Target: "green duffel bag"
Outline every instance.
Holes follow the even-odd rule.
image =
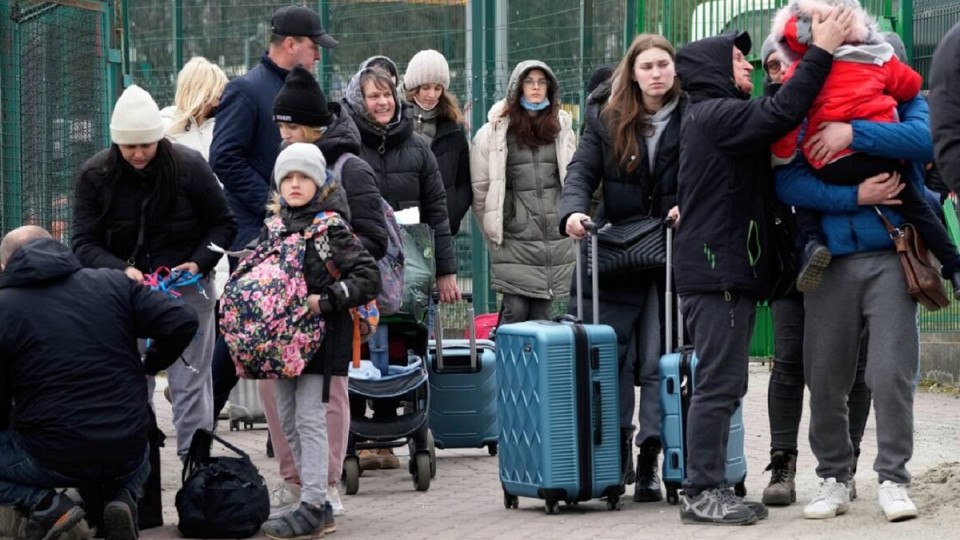
[[[404,277],[403,302],[400,308],[400,313],[412,316],[418,323],[426,320],[430,294],[433,288],[436,271],[436,267],[433,230],[428,224],[401,225],[403,241],[404,261]]]

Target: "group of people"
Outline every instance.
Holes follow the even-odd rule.
[[[663,335],[665,272],[673,271],[687,335],[699,358],[687,429],[686,471],[680,513],[684,523],[751,524],[768,515],[764,506],[793,504],[803,386],[811,393],[810,443],[822,484],[803,516],[819,520],[845,513],[856,494],[853,478],[872,394],[878,426],[878,504],[891,522],[915,517],[906,465],[912,454],[912,408],[918,364],[916,303],[907,292],[898,257],[877,212],[896,225],[910,220],[942,263],[943,274],[960,292],[960,257],[924,197],[924,172],[935,150],[946,181],[957,185],[957,70],[939,52],[933,67],[934,143],[928,103],[895,35],[883,35],[854,0],[791,1],[780,11],[761,49],[765,95],[752,99],[751,36],[733,31],[676,49],[662,35],[638,35],[617,67],[599,72],[586,104],[580,141],[562,104],[560,83],[548,64],[535,60],[520,62],[471,143],[466,137],[447,62],[440,52],[424,49],[411,58],[402,76],[392,59],[375,55],[361,64],[339,101],[329,101],[311,71],[323,48],[337,46],[313,10],[299,6],[281,7],[271,18],[271,41],[258,66],[230,82],[219,67],[198,56],[179,73],[175,104],[161,111],[147,91],[132,85],[119,97],[110,119],[111,145],[79,168],[70,249],[36,226],[8,232],[0,246],[0,504],[17,506],[28,518],[28,538],[54,538],[84,518],[84,510],[55,487],[96,487],[105,501],[102,524],[109,538],[137,538],[136,502],[148,471],[146,431],[155,373],[166,369],[180,458],[186,457],[195,430],[212,428],[238,376],[227,340],[218,330],[216,304],[238,262],[209,248],[217,246],[233,251],[324,231],[323,240],[305,242],[303,303],[325,322],[319,347],[296,378],[259,381],[258,387],[283,483],[272,493],[270,518],[262,528],[270,538],[316,537],[336,529],[334,517],[345,511],[338,489],[352,415],[367,415],[367,401],[348,397],[346,369],[355,350],[351,309],[376,298],[382,284],[377,262],[389,247],[384,203],[396,211],[414,208],[434,233],[438,298],[447,303],[460,299],[452,237],[471,208],[490,252],[492,288],[503,295],[499,324],[549,318],[554,299],[570,295],[576,241],[586,236],[585,220],[616,227],[641,216],[666,220],[676,229],[674,268],[599,277],[600,323],[612,325],[619,339],[622,477],[639,503],[663,499],[658,471],[661,450],[658,361],[672,341]],[[747,389],[747,363],[756,304],[771,299],[777,357],[770,383],[771,478],[761,504],[742,501],[724,481],[730,419]],[[791,249],[800,262],[795,288],[771,292],[772,214],[796,225]],[[177,300],[149,287],[163,269],[199,280],[177,291]],[[360,455],[363,468],[398,468],[398,458],[387,448]],[[374,416],[397,415],[398,402],[377,400]],[[940,48],[958,47],[956,28]]]

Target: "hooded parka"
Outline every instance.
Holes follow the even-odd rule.
[[[490,251],[492,288],[499,292],[532,298],[549,299],[568,295],[575,257],[571,240],[560,233],[559,224],[560,197],[568,166],[576,149],[577,141],[570,114],[563,110],[557,110],[561,129],[554,143],[534,149],[518,147],[510,133],[509,116],[504,114],[507,105],[518,107],[522,78],[533,69],[541,69],[549,79],[550,89],[548,97],[553,104],[559,100],[559,83],[551,69],[542,62],[532,60],[519,63],[511,74],[505,99],[494,104],[488,113],[488,122],[476,133],[471,150],[470,165],[473,189],[473,209]]]

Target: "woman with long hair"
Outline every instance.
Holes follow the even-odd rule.
[[[209,159],[209,150],[213,136],[216,109],[219,104],[221,96],[228,80],[222,68],[202,57],[193,57],[184,66],[178,75],[174,105],[164,108],[160,113],[164,123],[164,129],[166,136],[175,142],[191,148],[201,153],[205,159]]]
[[[472,201],[472,193],[469,163],[469,145],[463,128],[463,114],[454,95],[449,92],[451,80],[448,64],[444,56],[437,51],[429,49],[420,51],[411,59],[404,74],[404,90],[406,101],[411,104],[415,131],[426,137],[437,162],[444,185],[451,235],[456,235],[464,216],[469,209]]]
[[[476,133],[471,151],[471,169],[474,197],[472,206],[490,251],[492,289],[503,294],[500,320],[501,324],[549,318],[553,299],[567,296],[574,264],[573,242],[561,234],[558,212],[562,187],[577,144],[570,114],[560,108],[560,88],[554,72],[543,62],[531,60],[519,63],[512,72],[504,99],[494,104],[488,113],[488,122]]]
[[[126,89],[117,101],[110,122],[111,146],[95,155],[82,166],[76,186],[73,219],[73,250],[85,267],[120,269],[132,280],[144,284],[145,276],[163,268],[201,278],[197,285],[179,288],[180,299],[194,310],[200,323],[197,335],[177,362],[166,370],[171,391],[178,456],[186,456],[195,429],[212,429],[214,420],[211,363],[216,332],[213,287],[209,276],[220,256],[206,247],[212,244],[229,247],[236,233],[237,224],[214,174],[200,153],[166,140],[159,110],[149,93],[134,85]]]
[[[678,215],[675,208],[679,165],[680,122],[685,102],[674,68],[675,49],[660,35],[643,34],[636,37],[610,80],[597,88],[589,97],[585,116],[586,128],[580,145],[569,167],[560,210],[562,232],[574,239],[586,236],[581,221],[591,218],[587,214],[593,192],[603,179],[602,208],[594,218],[602,224],[618,225],[643,216],[662,218],[669,214]],[[665,347],[662,338],[664,269],[620,277],[599,276],[600,323],[613,326],[618,336],[620,371],[621,432],[624,478],[627,484],[636,479],[634,501],[660,501],[662,496],[658,471],[658,455],[661,450],[658,360]],[[631,444],[634,428],[635,384],[641,387],[638,416],[639,430],[634,442],[639,448],[635,474],[632,465]]]

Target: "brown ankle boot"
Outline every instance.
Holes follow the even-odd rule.
[[[763,492],[762,497],[762,504],[772,506],[784,506],[796,502],[795,478],[797,453],[793,452],[776,450],[771,452],[771,461],[766,470],[771,472],[770,482]]]

